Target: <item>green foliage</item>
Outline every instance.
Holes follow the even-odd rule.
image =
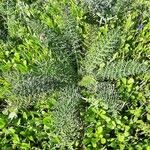
[[[150,33],[150,24],[149,20],[150,4],[149,0],[139,0],[135,1],[131,0],[54,0],[38,0],[34,1],[28,0],[2,0],[0,3],[0,138],[0,149],[5,150],[11,150],[15,149],[26,150],[34,149],[43,150],[69,150],[82,149],[89,150],[110,149],[149,150],[150,146],[149,139],[150,141],[150,100],[149,83],[150,75],[149,66],[150,64],[149,59],[150,49],[149,45]]]
[[[147,18],[149,2],[143,1],[134,2],[130,0],[128,7],[125,7],[124,2],[120,1],[87,1],[89,11],[86,15],[93,19],[97,25],[97,32],[93,32],[93,40],[88,40],[89,36],[87,33],[85,40],[85,44],[86,52],[82,61],[81,62],[81,72],[82,78],[79,85],[82,86],[82,90],[83,100],[88,103],[87,109],[83,114],[85,126],[84,131],[83,145],[84,149],[123,149],[149,149],[149,129],[150,127],[148,122],[149,114],[148,108],[150,103],[149,98],[149,58],[148,59],[149,51],[147,38],[150,36],[147,32],[149,29],[148,16]],[[115,8],[119,12],[112,13]],[[87,32],[90,27],[86,27]],[[119,9],[116,8],[121,4]],[[92,21],[85,20],[89,23]],[[105,8],[101,12],[101,8]],[[114,2],[112,6],[112,2]]]
[[[90,107],[89,107],[85,113],[86,128],[85,130],[83,143],[85,149],[90,149],[88,150],[95,149],[93,150],[100,149],[147,149],[149,144],[149,129],[150,127],[147,121],[148,121],[148,117],[146,118],[147,117],[149,113],[149,105],[144,105],[140,107],[131,107],[126,110],[125,111],[123,115],[123,111],[120,116],[120,114],[113,114],[113,115],[108,112],[108,107],[102,102],[97,99],[92,100],[90,99],[89,98],[88,102],[92,102]],[[98,102],[94,104],[92,101],[96,101]],[[147,111],[144,110],[146,109]]]
[[[106,61],[111,59],[113,53],[116,53],[116,51],[118,47],[119,40],[119,36],[118,31],[112,31],[108,32],[107,26],[106,28],[101,27],[99,30],[99,32],[96,36],[94,41],[92,41],[91,45],[87,48],[89,49],[86,54],[85,59],[83,62],[83,66],[85,70],[88,74],[95,74],[95,70],[100,67],[104,67],[103,66],[105,62]],[[103,34],[104,32],[104,36]]]
[[[74,86],[70,87],[69,85],[69,87],[62,89],[62,90],[55,106],[53,107],[54,111],[53,113],[55,122],[54,123],[55,131],[60,137],[59,149],[63,149],[67,146],[70,149],[74,149],[73,146],[79,146],[80,142],[78,141],[81,137],[80,133],[82,129],[82,123],[81,121],[79,111],[80,113],[80,101],[78,91]]]
[[[132,76],[147,72],[147,73],[149,72],[148,67],[148,66],[142,63],[140,63],[136,61],[132,60],[127,61],[121,60],[123,61],[114,62],[106,64],[107,65],[102,68],[98,70],[98,78],[102,78],[102,80],[107,79],[114,80],[115,78],[115,80],[125,77],[132,75]]]
[[[79,96],[75,86],[71,87],[69,86],[76,84],[77,78],[77,57],[81,43],[81,37],[77,20],[77,16],[80,18],[79,9],[75,2],[70,3],[66,8],[66,2],[38,1],[32,3],[28,1],[4,1],[0,4],[1,10],[0,9],[1,22],[0,31],[7,35],[2,37],[0,47],[0,64],[1,78],[0,83],[1,85],[0,104],[4,106],[1,110],[2,117],[0,121],[0,145],[4,149],[73,149],[79,146],[81,142],[80,140],[81,121],[79,113]],[[65,85],[69,88],[64,89]],[[52,103],[56,101],[56,105]]]
[[[118,1],[110,0],[104,0],[106,1],[100,0],[84,0],[83,2],[85,7],[87,7],[87,17],[90,17],[90,19],[87,18],[88,21],[89,19],[89,23],[94,23],[98,25],[101,25],[107,23],[112,20],[117,20],[119,16],[120,17],[118,22],[122,20],[121,15],[123,16],[123,15],[126,11],[130,10],[130,7],[127,7],[131,5],[133,1],[131,0],[116,0]]]
[[[34,106],[34,111],[22,110],[18,112],[17,113],[15,118],[8,118],[6,112],[5,113],[4,117],[5,117],[5,122],[3,124],[5,125],[0,132],[1,137],[0,142],[0,146],[4,149],[27,149],[25,150],[32,149],[38,149],[36,148],[43,149],[47,149],[54,148],[56,143],[57,143],[57,139],[54,134],[52,124],[53,124],[53,120],[52,115],[50,110],[51,108],[54,104],[53,98],[49,98],[51,99],[44,100],[39,103]],[[4,121],[4,120],[0,119],[3,121]]]
[[[120,96],[117,90],[116,91],[116,87],[115,84],[107,82],[100,82],[97,86],[96,97],[100,99],[105,102],[108,106],[109,109],[114,112],[117,111],[121,110],[123,107],[125,103],[122,101],[121,100]]]
[[[29,107],[33,105],[43,97],[46,97],[51,94],[56,90],[58,90],[63,87],[64,87],[66,83],[62,81],[59,81],[59,80],[45,74],[39,74],[39,75],[32,72],[26,74],[14,73],[16,72],[12,73],[5,74],[5,79],[11,85],[6,89],[10,89],[8,94],[7,90],[3,95],[7,100],[7,103],[9,103],[9,107],[11,107],[11,102],[17,109],[21,107],[24,108],[25,108]]]
[[[63,89],[61,92],[56,92],[50,97],[46,97],[40,98],[40,101],[37,101],[32,108],[34,110],[26,109],[17,110],[14,113],[14,107],[12,110],[8,109],[3,111],[4,117],[0,119],[0,128],[2,131],[0,132],[1,136],[0,145],[5,145],[4,149],[10,148],[15,149],[15,148],[24,149],[23,147],[26,147],[26,149],[33,149],[37,148],[44,149],[66,149],[64,148],[73,149],[78,146],[79,146],[80,142],[80,133],[82,126],[79,114],[79,97],[77,91],[72,87]]]

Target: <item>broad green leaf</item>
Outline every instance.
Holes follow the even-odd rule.
[[[124,85],[126,85],[127,81],[126,78],[122,78],[121,80]]]
[[[131,77],[128,81],[128,84],[133,84],[134,83],[134,79],[132,78]]]
[[[91,76],[84,76],[83,78],[79,83],[80,86],[88,87],[89,86],[96,83],[96,80]]]
[[[124,142],[125,138],[124,135],[120,135],[119,133],[118,138],[119,143],[120,142]]]
[[[100,136],[98,135],[102,134],[103,130],[103,128],[101,127],[97,127],[96,134],[96,136]]]
[[[5,120],[1,118],[0,119],[0,129],[4,128],[4,127],[6,124]]]
[[[31,144],[25,143],[21,143],[21,149],[24,150],[29,150],[31,148],[30,145]]]
[[[17,118],[17,113],[15,112],[11,112],[8,117],[8,119],[12,119],[11,120],[15,118]]]
[[[48,127],[50,127],[52,124],[52,118],[50,117],[45,117],[43,120],[43,124],[47,126]]]
[[[101,141],[102,144],[105,144],[106,143],[106,139],[104,138],[102,138]]]
[[[27,113],[25,112],[23,112],[23,118],[27,120],[28,118]]]
[[[150,114],[147,114],[147,120],[150,121]]]

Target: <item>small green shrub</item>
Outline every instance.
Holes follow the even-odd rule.
[[[128,108],[125,112],[120,111],[121,115],[119,114],[112,114],[108,112],[108,107],[105,103],[98,99],[93,99],[92,102],[89,98],[88,102],[90,102],[90,106],[85,113],[85,118],[86,126],[84,136],[83,144],[85,149],[90,149],[88,150],[95,149],[126,149],[148,149],[150,143],[149,142],[149,129],[150,127],[148,123],[149,117],[149,103],[147,106],[146,104],[140,107],[137,106]]]
[[[6,149],[27,149],[25,150],[32,149],[48,149],[56,147],[54,146],[57,142],[57,138],[53,133],[53,120],[52,115],[50,110],[52,106],[53,106],[55,101],[51,98],[46,100],[45,99],[41,100],[38,104],[34,106],[34,111],[24,110],[19,111],[15,113],[16,112],[4,112],[2,113],[6,114],[1,117],[1,129],[0,134],[2,138],[0,140],[0,146],[1,146],[3,150]]]

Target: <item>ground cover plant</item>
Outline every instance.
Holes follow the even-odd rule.
[[[114,150],[150,150],[150,53],[150,2],[147,0],[63,0],[37,0],[33,1],[29,0],[1,0],[0,3],[0,149],[5,150],[11,150],[15,149],[24,150]]]

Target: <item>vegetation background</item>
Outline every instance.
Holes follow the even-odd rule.
[[[0,3],[0,149],[5,150],[98,150],[150,150],[150,49],[150,4],[149,0],[57,0],[1,0]]]

